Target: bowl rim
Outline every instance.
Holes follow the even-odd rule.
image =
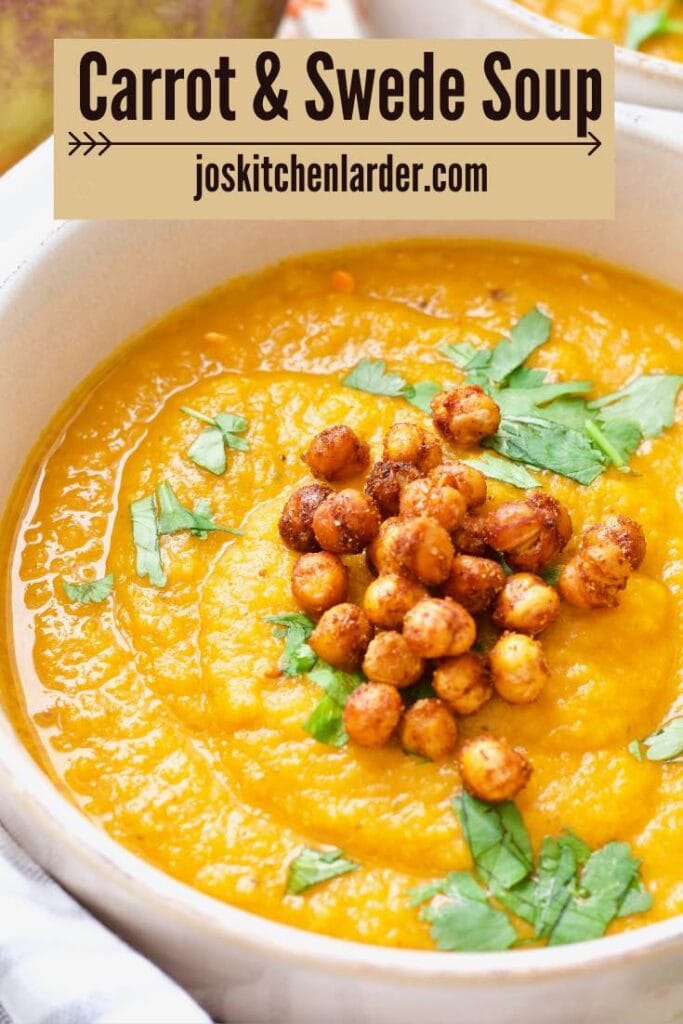
[[[595,38],[522,6],[517,0],[477,0],[480,4],[515,21],[526,29],[546,36],[550,35],[560,39],[590,39]],[[652,78],[658,78],[676,81],[683,87],[683,63],[628,49],[617,42],[615,48],[617,67],[621,65],[628,69]]]
[[[536,976],[546,980],[595,971],[615,964],[653,959],[664,951],[683,950],[683,914],[608,937],[562,946],[483,953],[457,953],[373,945],[329,936],[287,925],[225,903],[174,878],[119,844],[73,803],[35,761],[8,721],[0,743],[0,809],[4,825],[59,882],[135,941],[139,934],[118,907],[133,903],[139,911],[147,907],[186,934],[200,929],[205,937],[228,948],[243,947],[269,956],[274,961],[323,973],[388,980],[395,984],[451,983],[476,985],[497,981],[521,984]],[[72,222],[53,227],[37,250],[0,285],[0,307],[10,285],[41,271],[44,262],[58,256],[61,246],[88,234],[89,222]],[[66,846],[70,861],[55,854]],[[104,910],[101,893],[111,910]]]

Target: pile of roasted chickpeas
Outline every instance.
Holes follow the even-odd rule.
[[[564,549],[573,533],[569,513],[556,499],[539,491],[484,512],[488,489],[484,475],[461,461],[446,462],[439,436],[413,422],[397,422],[385,436],[382,456],[371,468],[369,446],[346,425],[336,425],[317,434],[302,457],[317,482],[300,487],[287,501],[278,526],[285,545],[299,553],[292,575],[292,592],[301,609],[318,621],[308,643],[320,658],[344,671],[361,668],[368,680],[349,696],[343,717],[350,740],[368,749],[386,744],[397,733],[404,750],[437,761],[454,755],[458,743],[457,716],[472,715],[495,694],[514,705],[535,701],[549,681],[549,668],[538,636],[559,616],[561,598],[579,608],[612,607],[646,553],[642,527],[628,518],[614,514],[586,531],[576,554],[563,567],[556,590],[539,575]],[[464,787],[487,802],[512,798],[527,782],[532,769],[523,751],[511,747],[506,740],[485,734],[463,743],[458,756]],[[501,415],[495,402],[479,387],[467,385],[436,395],[432,403],[434,425],[444,438],[461,447],[473,446],[497,430]],[[360,605],[348,602],[348,571],[342,557],[364,553],[374,576]],[[477,616],[487,612],[502,633],[488,654],[476,650]],[[401,693],[430,672],[435,696],[405,706]],[[342,483],[368,471],[363,492]]]

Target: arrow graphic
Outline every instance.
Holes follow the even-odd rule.
[[[479,141],[454,140],[432,141],[348,141],[301,141],[197,140],[181,141],[111,140],[102,131],[98,131],[99,140],[85,130],[81,137],[69,130],[68,135],[69,156],[79,153],[85,157],[94,152],[100,157],[113,147],[185,147],[204,148],[226,146],[246,148],[267,146],[296,148],[308,146],[332,146],[336,147],[367,146],[380,146],[386,149],[400,146],[457,147],[549,147],[586,148],[589,158],[602,146],[602,141],[590,130],[587,138],[568,141]]]

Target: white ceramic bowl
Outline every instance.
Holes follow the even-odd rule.
[[[453,1019],[463,1024],[667,1024],[683,1016],[683,918],[601,940],[560,948],[485,954],[451,954],[370,947],[322,937],[276,924],[214,901],[169,878],[120,847],[61,796],[28,755],[0,711],[0,817],[38,861],[83,900],[190,989],[221,1020],[283,1024],[439,1024]],[[683,207],[670,200],[683,177],[683,146],[645,135],[631,117],[620,131],[617,221],[593,223],[162,223],[75,223],[55,229],[0,289],[0,504],[43,425],[75,384],[123,338],[170,307],[236,273],[296,252],[353,242],[414,235],[493,236],[568,247],[623,264],[683,288]]]
[[[529,10],[513,0],[387,0],[360,0],[365,25],[373,35],[383,37],[411,37],[421,39],[445,37],[522,38],[577,39],[586,37],[576,31]],[[616,47],[616,96],[621,101],[683,111],[683,64]]]

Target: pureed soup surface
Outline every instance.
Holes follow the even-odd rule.
[[[429,242],[350,250],[294,260],[226,286],[170,315],[124,349],[69,403],[49,429],[12,513],[17,531],[11,564],[14,646],[23,688],[8,674],[2,684],[20,730],[42,764],[79,807],[126,847],[174,876],[224,901],[303,928],[372,943],[433,948],[428,929],[406,899],[410,887],[472,864],[450,801],[460,788],[455,760],[435,764],[404,754],[396,743],[379,750],[323,746],[301,728],[321,696],[310,679],[277,676],[282,644],[263,617],[296,609],[288,585],[295,556],[281,543],[276,526],[285,498],[309,477],[299,456],[314,433],[343,422],[368,439],[377,458],[384,432],[397,420],[427,421],[422,413],[400,398],[379,397],[340,386],[341,377],[363,357],[380,357],[410,382],[429,378],[455,386],[463,375],[437,351],[439,345],[467,340],[489,347],[537,302],[553,316],[552,337],[529,361],[563,379],[593,379],[598,395],[615,390],[640,372],[683,372],[683,313],[679,296],[644,280],[563,253],[492,244]],[[516,800],[535,844],[569,826],[594,848],[614,838],[630,843],[654,899],[652,911],[618,921],[611,930],[634,927],[683,911],[683,812],[680,765],[636,761],[626,747],[654,730],[683,705],[681,587],[683,583],[682,427],[680,422],[640,448],[628,475],[610,468],[589,487],[534,469],[544,488],[567,505],[575,532],[563,559],[576,549],[583,526],[613,511],[631,515],[643,525],[648,555],[615,610],[582,612],[567,606],[542,638],[552,672],[550,685],[532,705],[512,706],[494,698],[479,714],[458,721],[461,738],[489,730],[526,749],[534,775]],[[128,506],[166,479],[189,508],[206,498],[219,523],[242,528],[245,536],[176,534],[160,541],[168,583],[160,589],[137,577]],[[228,471],[217,477],[197,467],[185,454],[202,425],[181,412],[182,405],[213,415],[219,408],[247,416],[249,452],[227,451]],[[283,895],[288,864],[302,845],[339,847],[361,868],[296,896]],[[115,573],[114,596],[97,605],[68,602],[60,581],[97,578]],[[352,601],[370,579],[362,556],[352,558]],[[489,502],[522,497],[519,489],[489,481]],[[354,276],[354,293],[334,291],[330,276],[340,268]]]
[[[583,33],[613,40],[620,45],[625,45],[629,16],[662,10],[667,5],[661,0],[519,0],[522,5],[551,19]],[[644,54],[676,61],[683,61],[683,35],[674,31],[652,36],[639,48]],[[670,18],[679,21],[683,16],[683,3],[674,1],[669,12]]]

